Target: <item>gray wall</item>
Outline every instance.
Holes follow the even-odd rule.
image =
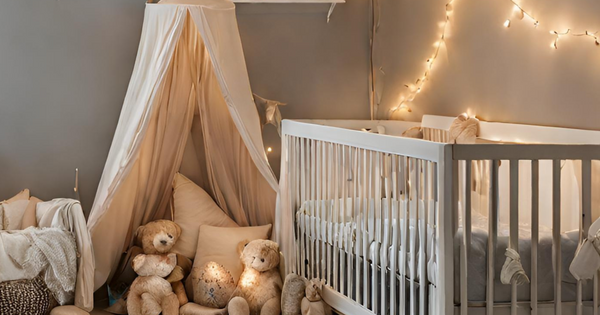
[[[560,39],[558,51],[549,46],[554,37],[548,33],[550,29],[562,31],[569,28],[576,32],[600,30],[600,2],[591,0],[575,0],[571,1],[549,0],[545,1],[531,0],[519,2],[540,20],[540,26],[537,30],[527,19],[521,21],[511,15],[513,7],[510,0],[487,1],[455,0],[449,36],[434,67],[430,81],[413,102],[413,112],[394,115],[394,119],[419,120],[423,113],[455,116],[468,110],[487,120],[591,129],[600,129],[600,49],[591,38],[573,37]],[[385,73],[383,94],[379,117],[387,118],[389,109],[397,105],[399,97],[404,93],[404,84],[412,82],[424,73],[426,59],[434,52],[433,43],[439,39],[440,30],[438,23],[445,18],[445,0],[414,1],[404,0],[382,0],[382,18],[378,41],[381,47],[377,55]],[[513,21],[509,29],[502,25],[508,17]]]
[[[86,211],[90,208],[109,148],[134,62],[142,24],[144,2],[137,0],[76,0],[42,1],[0,0],[0,199],[8,198],[23,188],[29,188],[33,194],[43,199],[72,196],[75,167],[80,169],[81,195]]]
[[[81,196],[85,210],[89,212],[111,142],[135,59],[142,24],[144,0],[72,0],[46,1],[0,0],[0,199],[8,198],[23,188],[30,188],[33,194],[43,199],[65,196],[70,197],[72,193],[74,167],[80,167]],[[368,27],[368,7],[366,1],[352,1],[336,9],[330,23],[325,23],[328,5],[238,5],[239,24],[253,90],[262,96],[287,102],[288,106],[282,109],[285,118],[368,118]],[[279,140],[272,127],[265,130],[266,145],[276,148],[269,158],[278,170]]]

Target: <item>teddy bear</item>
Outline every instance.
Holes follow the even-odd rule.
[[[166,255],[152,255],[140,254],[133,259],[132,266],[134,271],[139,275],[133,282],[129,290],[127,302],[127,312],[131,315],[157,315],[161,313],[165,315],[175,315],[179,314],[179,301],[177,296],[173,291],[170,283],[164,277],[168,276],[175,269],[177,258],[176,254],[171,253]]]
[[[331,315],[332,313],[331,307],[322,300],[322,287],[325,281],[316,279],[311,279],[306,286],[305,292],[306,296],[302,299],[301,306],[301,315]]]
[[[268,240],[254,240],[249,242],[243,242],[239,249],[241,262],[244,268],[237,284],[233,284],[233,279],[230,274],[223,266],[213,262],[209,262],[204,266],[204,270],[195,284],[194,291],[194,298],[203,307],[221,307],[226,304],[229,315],[279,315],[281,311],[281,299],[282,281],[279,271],[280,255],[278,243]],[[213,313],[208,311],[201,311],[201,307],[197,307],[198,312],[191,312],[196,315]]]
[[[166,276],[166,280],[170,285],[173,291],[177,297],[179,306],[186,304],[188,301],[182,281],[190,272],[192,264],[191,260],[184,256],[179,254],[170,253],[170,251],[176,243],[181,234],[181,228],[174,222],[167,220],[157,220],[137,228],[135,235],[136,245],[141,246],[143,254],[135,257],[152,255],[159,256],[172,256],[176,257],[176,264],[167,275],[160,277],[163,278]],[[158,257],[146,258],[149,260],[144,264],[138,263],[138,267],[145,266],[157,274],[159,268],[165,268],[160,263],[156,264],[149,263],[157,261]],[[148,272],[149,275],[153,272]],[[136,271],[140,276],[140,273]]]

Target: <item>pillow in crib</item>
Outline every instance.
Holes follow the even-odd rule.
[[[198,234],[200,225],[207,225],[223,227],[237,227],[238,225],[218,207],[209,194],[200,187],[180,173],[177,173],[174,178],[173,185],[173,221],[179,225],[182,231],[181,235],[173,249],[174,252],[185,256],[192,259],[196,256],[196,251],[198,243]]]

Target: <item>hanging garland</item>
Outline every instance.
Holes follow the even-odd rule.
[[[416,80],[414,84],[406,84],[405,87],[409,90],[406,96],[401,97],[399,104],[390,110],[390,116],[400,110],[412,111],[408,103],[412,102],[421,91],[425,83],[428,79],[433,65],[439,54],[442,45],[445,41],[451,14],[453,10],[453,3],[457,0],[452,0],[445,4],[446,16],[442,26],[443,28],[441,38],[434,45],[435,49],[433,54],[430,58],[426,60],[427,65],[424,74]],[[565,31],[561,32],[549,30],[549,33],[555,36],[554,40],[551,43],[551,48],[558,49],[558,41],[563,36],[586,37],[593,39],[595,45],[600,47],[600,42],[598,36],[598,31],[594,32],[586,31],[582,33],[573,33],[570,28]],[[509,0],[513,5],[513,10],[520,21],[526,17],[533,22],[533,27],[538,28],[541,23],[513,0]],[[507,19],[503,24],[508,29],[511,25],[511,19]]]

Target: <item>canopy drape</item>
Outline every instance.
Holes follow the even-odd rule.
[[[130,246],[133,232],[140,225],[155,219],[170,217],[169,207],[172,193],[172,182],[175,172],[181,171],[204,188],[224,211],[242,226],[273,223],[275,215],[275,201],[278,185],[265,155],[258,115],[253,101],[235,15],[235,4],[224,0],[195,0],[193,4],[147,4],[141,38],[135,65],[115,134],[88,221],[96,259],[95,290],[103,285],[113,274],[123,253]]]

